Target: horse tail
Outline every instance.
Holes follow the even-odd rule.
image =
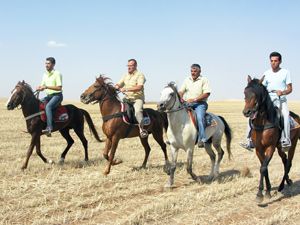
[[[291,111],[290,110],[289,114],[299,125],[300,123],[300,119],[299,115]],[[300,140],[300,137],[299,138]]]
[[[167,114],[164,112],[160,112],[161,116],[163,120],[163,127],[165,131],[166,132],[168,128],[168,121]]]
[[[231,159],[232,154],[231,151],[231,147],[232,133],[231,129],[226,121],[222,116],[218,116],[222,121],[224,125],[225,129],[226,143],[227,150],[228,154],[228,158]]]
[[[103,142],[99,136],[97,131],[95,127],[91,117],[89,113],[85,110],[84,109],[80,109],[80,110],[83,114],[88,124],[90,130],[93,134],[95,138],[98,142]]]

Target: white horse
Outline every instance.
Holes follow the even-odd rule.
[[[168,116],[168,120],[169,124],[167,134],[171,148],[172,162],[169,164],[167,169],[169,177],[166,187],[171,187],[174,183],[174,173],[176,169],[176,165],[179,148],[184,149],[187,153],[187,171],[195,181],[200,182],[200,177],[196,176],[192,171],[193,153],[197,138],[197,130],[190,118],[187,109],[187,105],[181,102],[175,83],[171,82],[162,90],[160,100],[157,106],[159,111],[165,111]],[[231,141],[231,129],[223,117],[209,113],[212,117],[215,123],[211,126],[206,127],[205,132],[208,140],[205,144],[205,149],[211,160],[211,171],[208,179],[212,179],[218,176],[220,163],[223,157],[224,152],[221,146],[221,142],[224,131],[226,136],[226,142],[229,159],[231,155],[230,145]],[[218,153],[218,158],[216,163],[216,156],[212,148],[212,144]]]

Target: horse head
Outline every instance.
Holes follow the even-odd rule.
[[[175,82],[171,82],[166,86],[165,86],[161,93],[160,100],[157,105],[158,110],[161,111],[171,110],[174,106],[176,102],[177,98],[180,99],[179,96]]]
[[[88,87],[81,95],[80,98],[82,103],[87,104],[91,103],[95,104],[95,103],[103,101],[106,96],[108,95],[111,97],[117,96],[116,90],[113,86],[111,82],[109,81],[110,79],[101,75],[100,75],[93,84]]]
[[[6,105],[8,110],[12,110],[21,105],[24,103],[25,98],[31,94],[33,95],[33,92],[30,86],[23,80],[21,83],[20,81],[16,84],[15,88],[11,91],[11,95],[8,100]]]
[[[261,79],[250,78],[252,77],[248,75],[248,83],[245,89],[244,90],[245,100],[245,104],[244,108],[243,113],[245,117],[249,117],[251,119],[255,119],[258,113],[266,108],[264,106],[266,103],[266,101],[268,97],[269,97],[268,92],[265,87],[262,83],[264,79],[264,75]]]

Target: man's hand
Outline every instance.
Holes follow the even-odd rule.
[[[196,102],[195,101],[195,99],[189,99],[185,102],[192,103]]]
[[[128,90],[125,88],[120,88],[119,90],[123,93],[127,92]]]
[[[46,89],[46,86],[42,85],[44,86],[39,86],[35,89],[38,91],[42,91]]]
[[[119,90],[120,88],[121,87],[117,84],[115,84],[114,88],[115,86],[115,89]]]
[[[277,96],[282,96],[283,95],[283,91],[279,90],[276,91]]]

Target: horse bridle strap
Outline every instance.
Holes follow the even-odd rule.
[[[126,115],[126,112],[119,112],[111,115],[103,116],[102,118],[103,122],[106,122],[111,119],[116,118],[123,117],[121,116]]]
[[[25,120],[28,120],[40,115],[44,114],[45,112],[46,111],[42,111],[35,113],[29,116],[25,117]]]

